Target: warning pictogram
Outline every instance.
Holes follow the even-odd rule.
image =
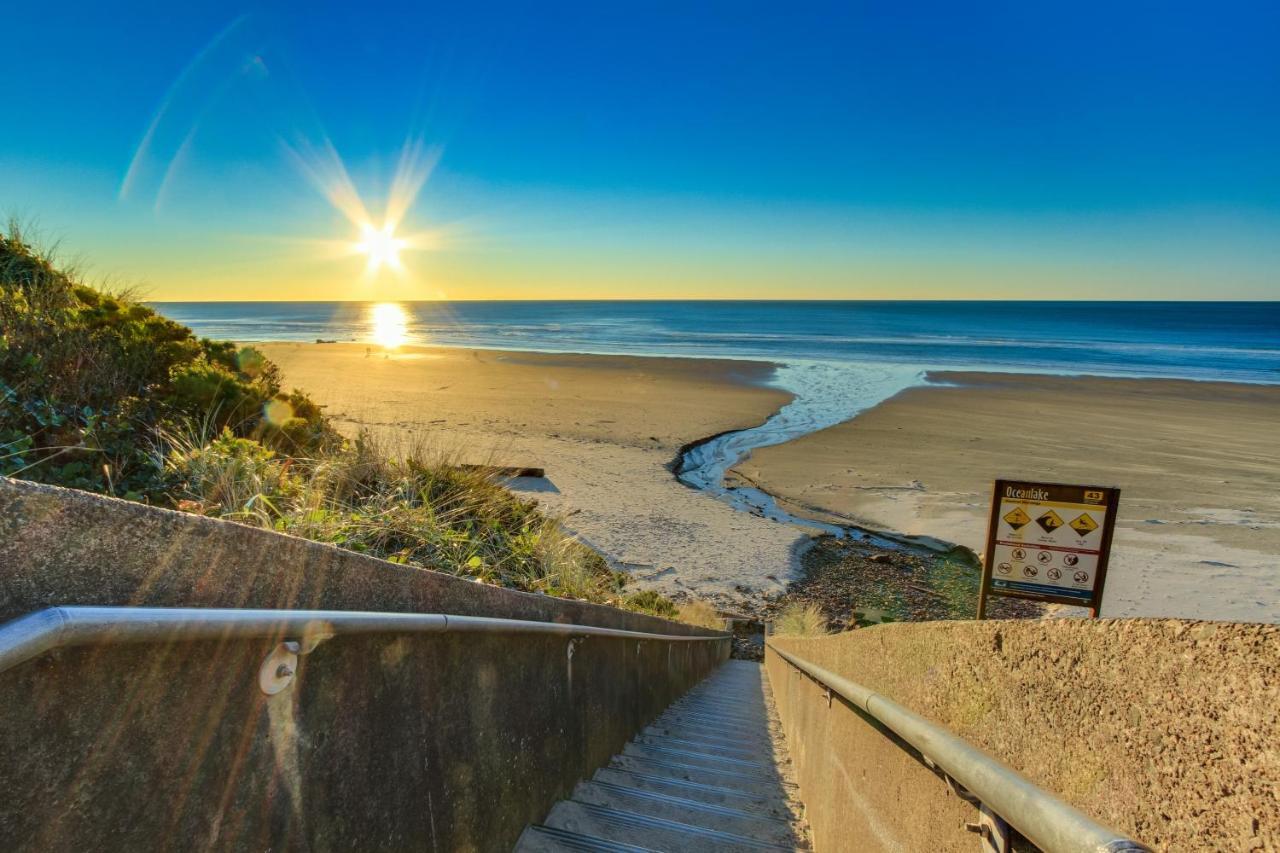
[[[1004,520],[1015,531],[1028,524],[1031,520],[1029,516],[1021,507],[1016,507],[1011,511],[1003,516]]]
[[[1089,514],[1085,513],[1079,516],[1070,522],[1070,526],[1079,535],[1083,537],[1092,532],[1098,528],[1098,524]]]
[[[1062,526],[1063,522],[1062,518],[1053,510],[1049,510],[1038,518],[1036,520],[1039,525],[1044,529],[1046,533],[1052,533],[1057,529]]]

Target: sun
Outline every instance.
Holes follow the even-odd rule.
[[[393,224],[387,224],[378,229],[370,223],[365,223],[362,227],[362,240],[356,244],[356,249],[368,256],[368,267],[370,271],[375,271],[385,265],[395,269],[401,269],[399,253],[406,245],[406,241],[395,237]]]

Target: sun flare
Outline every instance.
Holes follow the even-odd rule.
[[[385,265],[398,270],[401,265],[399,253],[405,246],[405,241],[395,236],[393,224],[386,224],[380,229],[367,222],[362,227],[362,239],[356,245],[357,250],[367,255],[369,270],[375,271]]]
[[[380,303],[372,306],[369,319],[370,329],[370,336],[373,342],[387,349],[394,349],[404,344],[407,340],[407,315],[402,307],[395,303]]]

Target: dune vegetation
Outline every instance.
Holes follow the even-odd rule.
[[[304,391],[283,389],[278,368],[255,349],[195,336],[188,328],[163,317],[125,292],[87,285],[75,271],[35,248],[13,224],[0,237],[0,475],[65,486],[265,527],[408,565],[443,571],[510,588],[612,604],[669,618],[679,616],[674,603],[650,591],[627,594],[625,577],[531,502],[520,498],[480,471],[416,449],[390,450],[366,433],[351,438],[340,435]]]
[[[778,635],[793,636],[823,636],[829,633],[828,624],[821,610],[816,604],[797,601],[789,604],[783,608],[774,621],[774,633]]]

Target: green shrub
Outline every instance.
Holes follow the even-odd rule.
[[[675,603],[656,592],[651,590],[643,590],[626,596],[621,603],[624,608],[670,619],[675,619],[680,615]]]
[[[279,517],[288,497],[297,491],[297,480],[288,473],[289,463],[255,440],[235,437],[227,428],[220,436],[206,445],[172,450],[166,460],[170,483],[170,493],[182,508],[222,517],[263,520],[271,524]]]
[[[281,394],[278,368],[256,350],[195,337],[189,329],[163,317],[123,293],[107,293],[79,281],[74,270],[57,268],[51,257],[32,248],[13,224],[0,237],[0,474],[165,503],[163,466],[155,464],[157,433],[195,421],[212,421],[215,436],[225,426],[239,436],[260,438],[272,448],[298,454],[333,445],[338,439],[315,405],[300,392]],[[271,424],[265,416],[269,404],[279,398],[289,404],[289,416]]]

